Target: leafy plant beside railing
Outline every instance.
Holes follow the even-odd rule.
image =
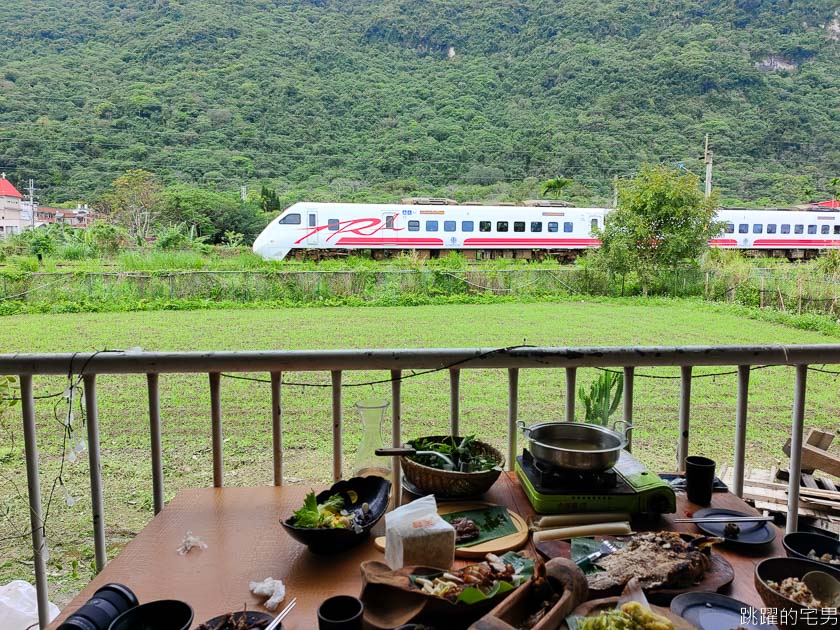
[[[623,374],[605,370],[591,383],[588,393],[584,385],[581,385],[578,391],[578,398],[585,408],[585,422],[607,426],[611,415],[616,411],[623,393]]]

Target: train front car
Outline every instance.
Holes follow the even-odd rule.
[[[254,253],[267,260],[281,260],[287,256],[305,229],[303,224],[304,204],[296,203],[285,210],[270,222],[255,240],[252,249]]]
[[[755,210],[740,208],[723,208],[718,213],[716,218],[724,224],[723,234],[709,243],[713,246],[735,248],[760,255],[767,255],[792,259],[810,258],[823,250],[840,248],[840,213],[832,212],[793,211],[782,209]]]

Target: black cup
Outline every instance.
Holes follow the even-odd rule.
[[[319,630],[362,630],[364,605],[360,599],[346,595],[339,595],[327,599],[319,606],[317,615]]]
[[[711,502],[715,471],[715,462],[708,458],[700,456],[690,456],[686,458],[685,472],[687,497],[690,502],[700,505],[709,505]]]

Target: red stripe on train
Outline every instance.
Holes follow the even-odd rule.
[[[473,245],[511,245],[534,246],[567,246],[571,245],[584,246],[597,246],[601,244],[600,240],[596,239],[536,239],[524,238],[520,239],[502,238],[468,238],[464,240],[464,246]]]
[[[710,246],[725,247],[737,247],[737,240],[733,239],[712,239],[708,242]]]
[[[443,245],[442,239],[428,238],[373,238],[341,237],[337,242],[338,245],[416,245],[439,246]]]
[[[762,247],[797,246],[836,247],[840,247],[840,240],[824,239],[756,239],[753,244],[754,247]]]

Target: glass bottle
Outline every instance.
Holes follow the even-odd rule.
[[[375,455],[375,450],[384,445],[383,432],[386,413],[390,403],[384,399],[365,399],[354,404],[362,421],[362,438],[355,455],[353,467],[353,476],[360,476],[375,475],[385,477],[390,476],[390,458]]]

